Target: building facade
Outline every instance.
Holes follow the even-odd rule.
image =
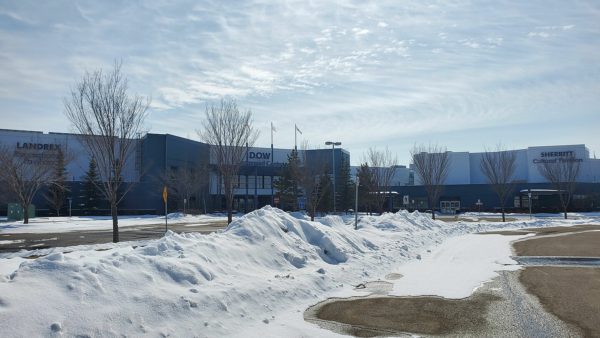
[[[187,198],[173,194],[169,194],[169,210],[181,210],[185,208],[201,212],[211,212],[225,210],[222,180],[216,166],[216,160],[210,156],[210,146],[204,143],[167,134],[156,134],[148,133],[136,141],[135,149],[127,159],[123,177],[124,190],[128,191],[119,207],[120,212],[153,214],[165,212],[162,197],[163,187],[170,176],[183,176],[189,170],[199,170],[206,177],[198,176],[191,184],[197,184],[197,191]],[[277,191],[273,184],[279,177],[279,173],[293,149],[248,147],[235,184],[234,210],[245,212],[267,205],[278,205]],[[82,214],[83,182],[90,160],[78,134],[46,133],[34,131],[0,130],[0,146],[16,151],[42,151],[59,149],[72,155],[66,167],[69,190],[68,197],[72,200],[72,214]],[[305,156],[312,166],[316,166],[326,172],[332,177],[339,177],[342,161],[349,163],[350,154],[344,149],[311,149],[305,151]],[[43,189],[33,201],[40,215],[48,212]],[[6,213],[6,203],[1,203],[0,208],[0,215]],[[107,210],[98,210],[99,214]]]
[[[580,169],[571,205],[574,210],[596,210],[600,205],[600,159],[591,158],[588,149],[582,144],[577,145],[539,146],[516,150],[511,150],[516,156],[513,192],[506,204],[508,208],[517,211],[523,211],[528,209],[528,193],[533,192],[532,201],[535,210],[541,212],[545,211],[554,212],[558,210],[559,202],[559,196],[550,182],[540,173],[539,166],[546,161],[550,162],[571,159],[580,163]],[[401,205],[416,209],[429,209],[434,208],[453,213],[453,209],[460,210],[497,210],[500,204],[496,195],[493,191],[481,169],[481,161],[484,153],[454,152],[448,152],[449,158],[449,172],[444,184],[440,200],[434,207],[428,204],[425,190],[421,183],[419,175],[415,173],[415,186],[398,186],[394,188],[403,198]]]
[[[194,193],[186,198],[171,193],[169,197],[169,210],[191,209],[201,212],[211,212],[225,210],[222,181],[208,144],[167,134],[156,134],[148,133],[139,139],[128,158],[123,175],[124,189],[128,191],[119,207],[121,213],[159,214],[165,211],[162,196],[163,188],[170,174],[180,178],[192,170],[198,170],[203,174],[190,181],[189,185],[197,185]],[[572,202],[572,210],[598,210],[600,203],[600,160],[591,157],[585,145],[573,145],[530,147],[526,149],[513,150],[516,155],[516,168],[514,176],[514,189],[506,205],[513,211],[523,211],[528,209],[528,192],[534,191],[532,203],[535,211],[557,211],[558,196],[552,192],[553,186],[539,173],[538,166],[545,161],[559,161],[565,158],[573,158],[580,162],[580,172]],[[397,166],[390,191],[389,211],[402,208],[426,210],[433,208],[448,212],[471,210],[496,210],[499,205],[498,199],[480,168],[481,159],[484,153],[448,152],[450,160],[449,170],[439,202],[434,206],[428,204],[426,192],[412,166]],[[286,207],[279,202],[278,191],[274,186],[293,149],[249,147],[235,182],[234,210],[246,212],[268,205]],[[82,204],[84,179],[90,161],[78,134],[49,133],[0,129],[0,146],[21,153],[54,151],[59,148],[69,154],[70,160],[66,166],[69,187],[68,198],[72,201],[72,214],[83,214]],[[350,153],[342,148],[308,149],[304,154],[312,166],[336,179],[336,186],[342,186],[340,180],[342,163],[350,163]],[[48,213],[42,190],[34,201],[39,214]],[[0,215],[6,214],[6,203],[11,202],[10,197],[4,199],[0,196]],[[358,168],[353,166],[350,173],[353,178]],[[7,189],[0,189],[0,195],[5,194]],[[98,213],[107,212],[101,208]]]

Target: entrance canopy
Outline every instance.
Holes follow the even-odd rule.
[[[526,195],[531,192],[532,196],[555,195],[560,194],[560,193],[564,193],[564,191],[562,191],[554,189],[524,189],[519,191],[521,194]]]

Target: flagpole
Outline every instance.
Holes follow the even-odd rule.
[[[274,154],[273,135],[274,129],[273,122],[271,122],[271,171],[275,170],[274,169],[273,164],[274,166]],[[274,197],[273,178],[273,174],[271,174],[271,206],[275,205],[274,204]]]
[[[273,128],[273,124],[271,121],[271,147],[273,147],[273,132],[274,126]]]
[[[273,135],[274,131],[276,131],[274,126],[272,122],[271,123],[271,163],[273,166],[274,162],[274,146]]]

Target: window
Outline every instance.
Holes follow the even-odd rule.
[[[246,177],[243,175],[238,175],[238,181],[236,185],[235,186],[240,189],[245,189],[246,187],[247,182],[246,181]]]

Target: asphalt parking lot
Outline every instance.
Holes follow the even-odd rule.
[[[60,247],[106,243],[112,242],[112,229],[104,230],[83,230],[53,233],[12,233],[0,234],[0,252],[11,252],[23,250],[41,249],[53,247]],[[163,224],[148,224],[141,226],[129,226],[120,228],[119,235],[121,241],[132,241],[161,238],[165,233],[165,225]],[[211,233],[226,228],[227,223],[222,221],[212,221],[214,222],[191,223],[181,223],[168,225],[168,229],[177,233],[187,232],[206,233]]]

